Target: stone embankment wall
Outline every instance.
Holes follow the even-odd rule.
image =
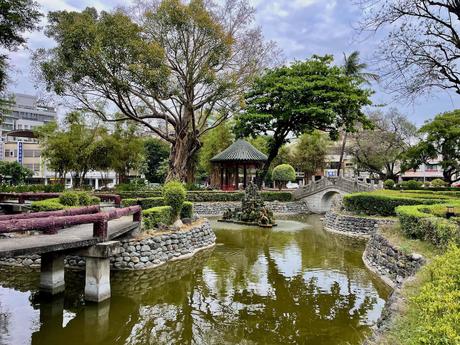
[[[406,253],[399,248],[391,244],[385,237],[378,233],[376,233],[371,237],[366,246],[365,252],[363,254],[363,261],[369,269],[376,273],[389,285],[393,287],[397,287],[401,285],[405,279],[413,275],[425,264],[425,260],[422,255],[415,253]]]
[[[345,214],[335,211],[331,211],[326,213],[324,220],[324,228],[329,231],[336,232],[346,235],[352,236],[369,237],[377,231],[380,226],[385,225],[392,225],[396,223],[396,220],[392,219],[385,219],[365,217],[361,217]]]
[[[190,229],[186,231],[181,231],[148,237],[149,238],[134,238],[118,239],[121,243],[121,253],[111,257],[111,267],[114,269],[145,269],[155,267],[169,261],[190,257],[199,250],[213,246],[216,238],[208,221],[204,221],[196,225],[192,225]],[[0,264],[30,267],[39,267],[41,262],[39,254],[31,256],[26,256],[10,258],[0,258]],[[68,256],[65,260],[66,267],[85,267],[85,262],[84,258],[77,256]]]
[[[194,212],[201,216],[219,216],[223,214],[229,208],[233,209],[241,206],[241,202],[202,202],[198,203],[194,203]],[[276,214],[293,214],[310,213],[308,206],[305,202],[300,201],[292,202],[265,202],[265,205],[269,208]]]

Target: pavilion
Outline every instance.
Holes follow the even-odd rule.
[[[243,174],[242,179],[243,188],[246,188],[247,184],[256,176],[256,171],[267,161],[268,157],[246,141],[241,139],[238,139],[226,149],[215,156],[210,160],[213,165],[213,173],[211,177],[211,185],[218,186],[223,190],[234,190],[239,188],[240,178],[240,171],[241,169]]]

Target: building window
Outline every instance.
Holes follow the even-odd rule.
[[[24,150],[24,157],[34,157],[34,150]]]

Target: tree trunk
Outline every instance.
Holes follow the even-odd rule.
[[[166,181],[176,180],[188,183],[193,183],[194,181],[195,164],[194,155],[200,147],[200,143],[192,132],[188,131],[187,133],[176,138],[171,150],[169,162],[169,169]]]
[[[340,177],[340,173],[342,169],[343,159],[346,145],[348,133],[346,130],[343,139],[340,156],[338,168],[337,176]]]
[[[269,153],[268,158],[263,167],[262,170],[258,171],[256,178],[256,183],[260,190],[261,189],[263,181],[264,181],[268,173],[271,164],[278,154],[281,147],[284,141],[284,137],[283,139],[279,139],[274,142],[272,147],[271,148]]]

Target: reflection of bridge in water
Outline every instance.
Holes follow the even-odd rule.
[[[378,185],[362,182],[357,179],[352,179],[341,177],[332,177],[326,178],[326,177],[299,188],[293,192],[294,199],[304,201],[308,206],[309,210],[315,213],[324,213],[330,210],[333,198],[337,195],[343,195],[351,193],[372,191],[380,188]]]
[[[0,286],[23,292],[32,291],[30,301],[33,308],[39,311],[39,328],[32,333],[31,345],[61,345],[65,343],[72,344],[125,344],[129,338],[132,331],[140,321],[140,305],[151,302],[154,296],[160,301],[163,297],[159,295],[152,296],[152,291],[157,291],[167,284],[173,284],[178,281],[202,268],[213,252],[214,248],[200,251],[192,258],[168,263],[152,270],[138,271],[117,271],[112,275],[111,284],[113,285],[112,298],[97,304],[83,304],[82,300],[81,271],[70,271],[68,277],[71,282],[63,295],[51,297],[40,295],[37,290],[39,282],[39,275],[31,269],[6,267],[0,268]],[[3,338],[0,334],[0,345]]]
[[[64,270],[64,256],[71,254],[86,257],[85,298],[90,301],[99,302],[110,297],[110,256],[119,252],[120,248],[120,243],[114,239],[139,229],[141,218],[141,207],[135,206],[103,212],[101,212],[99,205],[81,208],[58,211],[31,213],[0,216],[0,233],[4,234],[33,231],[44,233],[39,235],[33,234],[23,235],[0,239],[0,257],[6,258],[17,256],[41,254],[40,290],[52,295],[60,293],[65,289]]]

